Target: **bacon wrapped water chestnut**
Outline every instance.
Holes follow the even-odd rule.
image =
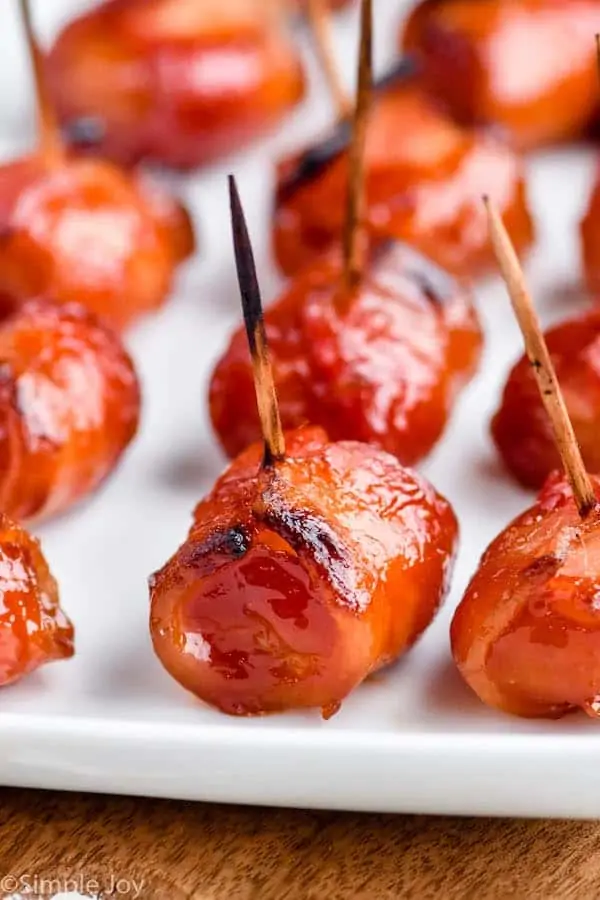
[[[184,170],[200,166],[239,149],[277,124],[303,98],[304,81],[298,53],[282,29],[283,10],[275,0],[114,0],[108,0],[71,22],[58,38],[48,57],[48,81],[61,119],[72,140],[126,165],[146,159]]]
[[[427,0],[422,0],[413,10],[402,30],[401,49],[416,58],[423,86],[446,105],[451,115],[467,126],[498,125],[520,149],[530,149],[559,141],[581,138],[591,123],[598,105],[597,74],[592,35],[600,30],[600,4],[595,0]]]
[[[348,287],[343,279],[343,264],[340,255],[326,256],[307,268],[294,279],[282,297],[266,309],[265,324],[284,429],[292,429],[308,422],[322,425],[332,440],[352,439],[372,442],[407,464],[414,464],[431,450],[443,432],[457,394],[473,375],[481,353],[482,337],[469,290],[405,244],[392,242],[373,248],[357,285]],[[260,438],[260,422],[253,402],[252,367],[243,329],[238,329],[214,370],[209,391],[211,420],[222,447],[231,458]]]
[[[265,440],[237,457],[196,510],[187,541],[151,580],[151,630],[155,650],[164,666],[179,683],[205,701],[230,714],[250,715],[316,706],[326,718],[335,712],[346,695],[369,675],[404,652],[429,623],[446,591],[451,570],[458,524],[448,503],[421,477],[403,468],[393,457],[376,448],[354,441],[330,442],[321,428],[308,427],[283,435],[269,366],[266,336],[261,321],[260,299],[239,200],[232,182],[232,208],[239,277],[256,381],[256,390]]]
[[[17,520],[47,517],[65,510],[94,491],[113,470],[137,430],[140,402],[139,387],[133,366],[118,337],[92,314],[79,304],[57,304],[44,300],[30,300],[0,323],[0,509]]]
[[[0,167],[0,290],[19,301],[44,294],[60,302],[79,301],[121,329],[141,315],[157,309],[166,300],[177,265],[193,251],[194,241],[190,219],[183,207],[144,175],[130,175],[106,161],[70,157],[62,146],[46,93],[39,53],[32,31],[27,1],[21,3],[36,78],[40,121],[40,147],[35,153]]]
[[[361,209],[364,199],[364,152],[370,92],[371,59],[368,54],[361,60],[350,158],[351,168],[347,189],[343,254],[333,250],[302,270],[283,295],[266,313],[265,326],[271,349],[273,371],[284,429],[294,428],[307,422],[323,426],[332,440],[350,439],[371,442],[396,456],[402,463],[413,463],[428,453],[441,434],[457,393],[474,372],[483,341],[468,290],[407,245],[394,241],[372,241],[362,226]],[[260,423],[252,404],[253,386],[252,367],[242,329],[238,331],[213,372],[209,395],[212,422],[223,448],[232,457],[260,437]]]
[[[450,629],[453,656],[466,682],[487,705],[521,716],[554,718],[579,708],[596,717],[600,711],[600,479],[586,472],[553,365],[511,244],[497,213],[490,208],[490,222],[500,265],[525,339],[527,351],[552,428],[566,475],[555,472],[548,477],[535,504],[509,525],[489,546],[455,613]]]
[[[47,663],[71,657],[74,652],[74,628],[59,605],[58,588],[37,540],[3,513],[0,516],[0,590],[2,597],[2,608],[0,612],[0,687],[12,683]]]
[[[365,218],[373,234],[407,241],[451,273],[472,277],[490,268],[493,261],[480,199],[488,184],[514,236],[519,251],[523,252],[533,240],[533,224],[527,205],[522,160],[495,136],[463,129],[444,114],[419,85],[410,62],[404,62],[377,88],[367,130]],[[273,245],[278,265],[288,277],[329,248],[341,235],[349,166],[348,150],[349,124],[343,120],[330,134],[305,152],[280,162],[274,212]]]

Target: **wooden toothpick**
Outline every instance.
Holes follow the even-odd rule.
[[[352,102],[342,83],[339,68],[336,63],[334,50],[330,8],[326,5],[326,0],[308,0],[308,15],[314,42],[319,61],[327,82],[329,91],[336,107],[338,119],[343,120],[350,116],[352,109]]]
[[[352,288],[360,278],[361,271],[360,248],[360,223],[364,201],[364,160],[367,128],[372,86],[372,0],[361,0],[361,25],[356,106],[354,114],[352,139],[349,151],[349,174],[346,217],[344,236],[344,280],[346,288]]]
[[[263,467],[269,467],[285,457],[285,445],[264,322],[262,304],[252,248],[243,209],[234,176],[228,176],[232,230],[237,273],[245,325],[252,363],[258,409],[264,443]]]
[[[62,158],[64,154],[64,149],[58,123],[48,90],[44,68],[44,59],[35,35],[31,15],[30,0],[19,0],[19,7],[27,44],[30,61],[33,73],[37,107],[39,144],[40,153],[48,160],[57,160]]]
[[[487,212],[491,243],[507,289],[524,341],[527,355],[532,366],[544,406],[550,419],[558,450],[571,486],[580,517],[585,518],[597,504],[593,488],[586,470],[555,371],[536,312],[526,286],[524,276],[517,255],[499,214],[488,197],[483,197]]]

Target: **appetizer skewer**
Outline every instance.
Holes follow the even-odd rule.
[[[224,712],[243,716],[316,706],[326,718],[338,710],[341,702],[368,675],[405,652],[431,620],[448,586],[458,528],[451,507],[425,480],[405,469],[392,457],[371,446],[351,441],[330,443],[321,428],[310,427],[283,434],[279,413],[252,253],[234,179],[229,180],[235,250],[247,335],[252,357],[257,402],[264,439],[237,458],[217,482],[212,492],[197,507],[187,541],[151,580],[151,630],[155,651],[170,674],[187,689]]]
[[[595,62],[590,36],[600,29],[600,8],[596,0],[494,0],[483,3],[478,0],[422,0],[414,9],[402,29],[401,50],[413,54],[418,62],[424,87],[434,96],[444,102],[451,115],[467,126],[497,125],[520,149],[530,149],[563,140],[580,138],[589,126],[598,107]]]
[[[568,320],[549,330],[545,337],[584,462],[589,471],[600,472],[600,448],[597,437],[600,426],[600,360],[597,349],[600,338],[600,315],[594,310],[584,315]],[[500,406],[492,422],[493,438],[508,469],[525,487],[540,488],[551,471],[560,466],[560,455],[538,391],[535,377],[525,355],[515,365],[508,376]],[[582,223],[584,268],[588,285],[593,292],[600,286],[600,247],[600,180],[594,190],[588,211]],[[600,64],[600,36],[596,36],[597,56]]]
[[[308,422],[323,426],[332,440],[354,439],[374,443],[408,465],[428,454],[441,434],[456,396],[475,371],[481,350],[482,337],[468,290],[411,248],[394,241],[372,241],[366,246],[361,210],[364,178],[363,153],[371,76],[370,55],[362,47],[352,148],[343,253],[336,251],[307,267],[295,278],[281,298],[266,311],[265,322],[284,429],[295,428]],[[209,399],[212,423],[226,453],[232,457],[260,438],[260,424],[252,402],[254,389],[251,363],[243,330],[239,329],[213,372]]]
[[[282,12],[277,3],[255,0],[106,0],[68,25],[58,38],[48,57],[48,72],[51,91],[61,119],[72,140],[126,165],[147,159],[180,169],[194,168],[237,150],[275,126],[303,97],[304,81],[299,56],[282,28]]]
[[[1,513],[0,518],[0,589],[2,597],[2,608],[0,612],[0,687],[12,683],[47,663],[71,657],[74,652],[74,629],[59,604],[58,589],[38,542],[20,526]]]
[[[28,0],[19,0],[35,76],[40,132],[39,146],[33,154],[0,167],[0,289],[17,302],[44,294],[59,302],[78,301],[120,328],[160,306],[167,296],[177,264],[193,250],[193,236],[188,216],[179,204],[145,179],[127,174],[108,162],[71,158],[63,147],[47,90],[40,53],[32,30]]]
[[[462,676],[484,702],[509,713],[531,717],[557,717],[580,707],[594,717],[600,712],[600,608],[598,601],[600,581],[600,479],[586,472],[551,360],[512,245],[496,211],[489,206],[490,225],[495,251],[524,337],[528,355],[556,440],[566,474],[551,473],[534,505],[515,520],[490,544],[453,618],[451,629],[452,652]]]
[[[511,229],[520,253],[527,249],[533,238],[533,226],[526,200],[522,160],[496,136],[463,129],[444,113],[422,87],[413,62],[407,58],[375,88],[375,101],[369,116],[365,162],[366,174],[365,218],[374,236],[405,240],[450,272],[471,277],[490,268],[494,262],[479,199],[486,185],[494,184],[494,197]],[[279,163],[272,238],[275,256],[282,271],[289,277],[332,247],[343,231],[343,200],[347,188],[349,127],[343,116],[346,108],[328,64],[326,70],[341,120],[323,140]],[[323,42],[319,56],[331,59],[327,43]],[[322,28],[313,28],[316,38],[322,40]]]

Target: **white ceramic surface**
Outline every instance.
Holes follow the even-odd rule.
[[[451,664],[448,647],[449,618],[484,546],[529,500],[500,470],[487,432],[507,367],[522,349],[505,294],[497,279],[479,286],[477,293],[488,342],[481,373],[461,399],[446,437],[422,469],[454,503],[462,525],[462,546],[452,593],[442,613],[414,651],[393,668],[361,687],[330,722],[323,722],[316,713],[251,720],[232,720],[198,703],[170,680],[152,654],[148,633],[147,575],[164,562],[187,532],[192,507],[224,465],[208,424],[205,395],[210,368],[240,316],[227,215],[225,172],[237,173],[255,242],[265,298],[274,297],[279,281],[270,263],[267,236],[273,161],[280,152],[314,136],[331,116],[326,95],[310,60],[314,83],[311,98],[281,133],[250,153],[179,184],[193,208],[199,229],[200,254],[182,277],[175,297],[162,313],[139,328],[130,341],[145,386],[143,429],[130,455],[105,490],[73,514],[41,529],[45,551],[61,585],[64,606],[77,625],[77,657],[49,667],[0,694],[0,782],[5,784],[235,802],[379,811],[558,816],[600,816],[600,728],[580,715],[553,724],[521,721],[490,712],[461,683]],[[579,277],[578,221],[590,190],[593,154],[579,149],[546,154],[530,161],[531,193],[539,224],[539,243],[527,267],[544,322],[561,319],[582,305],[572,290]],[[16,26],[15,1],[0,4],[0,151],[6,156],[25,146],[32,136],[32,115],[27,72]],[[378,69],[390,58],[401,2],[376,0]],[[37,0],[40,32],[48,37],[80,2]],[[337,25],[340,53],[349,82],[352,78],[356,18],[342,17]]]

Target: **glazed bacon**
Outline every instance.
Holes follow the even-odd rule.
[[[0,508],[13,518],[20,520],[46,517],[63,511],[95,490],[112,471],[136,432],[140,405],[139,387],[132,363],[115,334],[81,306],[74,304],[57,304],[42,300],[33,300],[24,304],[0,325]]]
[[[600,706],[600,505],[582,521],[566,478],[556,473],[550,475],[535,504],[506,528],[490,545],[456,612],[450,629],[453,655],[464,679],[485,703],[509,713],[529,717],[558,717],[578,707],[597,717]],[[600,479],[593,477],[594,492],[600,502]]]
[[[490,135],[464,130],[441,112],[430,97],[418,85],[409,63],[404,63],[377,89],[368,127],[366,151],[366,217],[373,234],[405,240],[453,274],[472,276],[490,268],[493,260],[479,198],[489,185],[521,252],[533,241],[533,227],[526,201],[522,162],[508,147]],[[349,125],[343,121],[329,136],[300,155],[280,163],[274,213],[273,242],[275,256],[282,271],[289,277],[339,240],[343,228],[344,198],[347,187]]]
[[[0,292],[19,302],[43,295],[63,303],[78,301],[120,330],[142,315],[156,309],[165,301],[177,266],[195,249],[191,220],[182,205],[142,174],[130,175],[108,162],[72,158],[64,149],[48,94],[42,59],[31,20],[29,0],[20,0],[21,15],[35,82],[40,144],[34,153],[0,167]]]
[[[523,356],[511,370],[505,386],[501,404],[492,422],[492,434],[497,447],[507,467],[517,480],[527,487],[539,489],[552,471],[561,465],[552,427],[540,397],[532,367],[527,357]],[[600,472],[600,444],[598,437],[600,426],[600,312],[592,311],[582,317],[565,322],[549,330],[545,337],[586,468],[592,472]]]
[[[187,541],[151,581],[151,628],[154,648],[165,668],[179,683],[205,701],[230,714],[248,715],[310,707],[320,708],[326,718],[337,710],[344,697],[369,675],[404,652],[430,622],[448,587],[458,526],[449,504],[421,477],[402,468],[394,458],[373,447],[355,442],[329,443],[322,429],[306,428],[286,435],[286,457],[269,469],[260,469],[262,445],[255,445],[236,459],[197,508]]]
[[[428,483],[377,448],[354,441],[331,442],[318,426],[283,433],[253,256],[235,180],[230,176],[229,183],[234,247],[247,337],[250,350],[262,441],[239,455],[196,509],[189,538],[151,582],[151,632],[155,650],[166,669],[183,687],[225,712],[242,716],[317,706],[329,718],[354,686],[408,648],[431,620],[446,591],[454,555],[458,525],[450,506]],[[370,1],[363,0],[362,46],[370,45]]]
[[[514,520],[489,546],[454,616],[451,627],[452,652],[459,669],[468,684],[486,704],[519,716],[555,718],[580,707],[596,718],[600,713],[600,477],[587,473],[550,351],[543,335],[515,253],[498,213],[487,201],[492,242],[523,337],[540,396],[550,422],[566,477],[556,472],[550,475],[533,507]],[[532,415],[531,404],[524,403],[523,415]],[[574,344],[575,331],[572,327],[570,337]],[[580,383],[585,388],[585,375]]]
[[[2,600],[0,615],[0,687],[10,684],[47,663],[71,657],[74,651],[73,641],[74,633],[73,627],[59,604],[58,589],[37,540],[2,513],[0,517],[0,589]]]
[[[18,302],[41,295],[50,296],[58,302],[80,302],[119,329],[125,328],[141,316],[159,308],[166,300],[177,265],[192,252],[194,242],[191,224],[183,207],[146,179],[130,176],[109,162],[65,157],[49,160],[41,153],[0,167],[0,289]]]
[[[581,137],[591,122],[598,104],[597,69],[593,35],[600,30],[600,4],[595,0],[425,0],[416,6],[402,31],[401,47],[417,59],[426,90],[445,102],[449,111],[458,121],[470,126],[499,125],[518,148],[527,149]]]
[[[132,164],[146,158],[183,170],[200,166],[239,149],[276,125],[304,95],[304,82],[298,54],[275,19],[277,3],[260,0],[108,0],[70,23],[60,35],[49,56],[47,72],[52,93],[64,126],[76,145],[80,142],[121,163]]]
[[[357,286],[349,289],[344,285],[342,261],[337,255],[326,256],[299,274],[282,297],[266,310],[265,323],[283,427],[290,430],[308,422],[323,426],[332,440],[366,440],[395,455],[403,464],[413,464],[429,452],[442,433],[455,398],[475,371],[483,340],[468,290],[406,245],[390,242],[373,250]],[[214,371],[210,384],[209,399],[212,424],[226,453],[232,458],[260,437],[260,424],[253,399],[254,387],[251,362],[243,329],[237,330]]]

